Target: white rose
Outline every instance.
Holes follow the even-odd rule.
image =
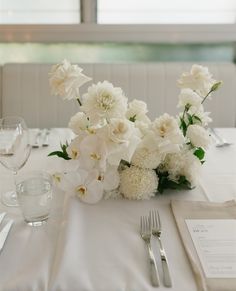
[[[166,152],[174,151],[181,145],[184,143],[184,138],[183,134],[179,128],[179,126],[177,120],[173,117],[166,113],[159,117],[159,118],[155,119],[151,126],[153,133],[150,132],[150,136],[151,138],[157,141],[155,142],[159,147],[159,149],[162,148],[162,151],[168,153]]]
[[[80,97],[79,90],[80,87],[87,82],[91,80],[92,79],[86,76],[87,75],[82,74],[82,68],[81,68],[76,65],[72,65],[66,60],[65,60],[60,64],[54,65],[51,70],[49,74],[50,77],[49,82],[51,88],[51,92],[53,95],[60,96],[64,99],[70,100],[73,99],[77,99]]]
[[[209,117],[210,113],[211,112],[205,112],[203,107],[201,104],[201,106],[197,108],[193,106],[188,110],[188,113],[197,117],[198,119],[195,118],[193,121],[194,121],[194,124],[198,124],[204,126],[202,127],[206,127],[208,124],[208,123],[212,122],[212,119]],[[197,120],[200,119],[201,121]]]
[[[89,87],[87,93],[83,95],[83,106],[81,106],[81,110],[85,112],[89,118],[92,123],[99,123],[102,119],[106,119],[110,120],[112,118],[123,118],[127,109],[127,98],[123,94],[122,89],[117,87],[113,87],[113,85],[107,81],[99,82]]]
[[[201,169],[201,163],[199,159],[190,151],[186,149],[183,149],[183,150],[177,153],[172,154],[168,154],[165,159],[162,170],[168,172],[168,178],[173,181],[178,182],[180,176],[183,176],[190,182],[191,186],[195,186],[197,184]]]
[[[87,129],[89,125],[89,122],[87,116],[82,112],[78,112],[78,113],[71,117],[70,122],[69,120],[69,125],[68,125],[71,130],[76,134],[80,134],[82,130],[83,131]]]
[[[212,85],[217,82],[212,78],[212,76],[209,72],[207,67],[200,66],[195,64],[196,65],[193,65],[190,72],[184,73],[182,75],[178,81],[179,86],[182,88],[190,88],[195,91],[203,97],[205,97],[209,92],[212,86]]]
[[[189,107],[194,106],[195,108],[199,108],[203,99],[196,93],[191,89],[187,88],[183,88],[185,89],[182,89],[179,96],[179,100],[178,107],[183,107],[187,106]]]
[[[128,111],[127,109],[126,115],[127,119],[134,119],[134,121],[140,121],[146,123],[150,123],[150,119],[146,116],[147,111],[148,112],[147,108],[147,104],[144,102],[143,101],[134,99],[133,101],[128,104]]]
[[[113,118],[107,126],[108,132],[108,138],[115,143],[123,143],[127,141],[130,137],[133,132],[134,128],[132,122],[129,121],[125,119],[121,119]]]
[[[192,125],[190,125],[187,130],[186,135],[189,139],[192,145],[193,145],[196,147],[202,147],[206,149],[210,145],[211,141],[211,139],[208,132],[201,126],[196,124]]]

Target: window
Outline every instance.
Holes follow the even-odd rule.
[[[33,42],[44,43],[63,42],[134,42],[153,43],[191,43],[230,42],[235,41],[236,29],[236,0],[200,0],[196,1],[186,0],[0,0],[0,42]]]
[[[196,1],[186,0],[147,0],[143,1],[131,0],[98,0],[98,23],[105,24],[224,24],[230,24],[235,23],[236,17],[236,0],[200,0]]]
[[[78,0],[27,0],[0,0],[0,23],[3,24],[74,24],[80,22],[80,1]]]

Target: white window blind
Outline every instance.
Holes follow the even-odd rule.
[[[0,0],[0,24],[74,24],[80,22],[80,0]]]
[[[98,23],[103,24],[232,24],[236,22],[236,0],[199,0],[197,1],[185,0],[120,0],[98,0]]]

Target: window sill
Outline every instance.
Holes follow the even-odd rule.
[[[236,24],[214,25],[110,25],[88,24],[79,24],[77,25],[0,25],[0,42],[43,42],[47,43],[58,42],[128,42],[133,43],[137,42],[144,43],[198,43],[205,42],[209,43],[232,42],[236,40]]]

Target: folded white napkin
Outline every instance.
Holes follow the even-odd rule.
[[[207,278],[204,273],[199,259],[186,224],[184,219],[236,219],[236,201],[228,201],[223,203],[207,202],[186,201],[175,200],[171,201],[171,206],[177,225],[182,240],[193,270],[198,288],[198,290],[205,291],[236,291],[236,278],[229,279],[221,278]]]
[[[18,135],[17,131],[11,130],[7,130],[9,131],[4,131],[0,132],[0,153],[5,155],[8,154],[12,154],[14,153],[14,149],[17,145]]]

